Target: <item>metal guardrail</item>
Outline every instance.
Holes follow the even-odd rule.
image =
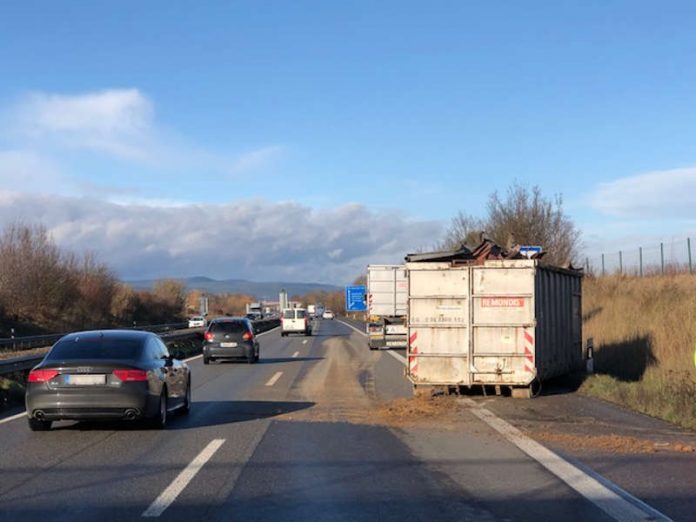
[[[147,331],[157,333],[166,341],[174,341],[202,334],[205,328],[185,328],[189,323],[173,323],[165,325],[154,325],[147,327]],[[0,359],[0,375],[10,373],[29,370],[38,364],[45,357],[45,352],[38,354],[28,355],[5,359]],[[280,323],[280,319],[269,319],[265,320],[252,321],[258,334],[267,331],[277,327]],[[36,338],[43,338],[54,337],[55,341],[39,346],[35,346],[32,348],[39,348],[48,347],[65,334],[56,334],[52,336],[33,336]],[[159,333],[154,331],[155,328],[159,329]],[[180,329],[174,329],[177,325]]]
[[[15,337],[11,338],[0,338],[0,351],[9,350],[18,351],[49,346],[56,342],[67,333],[59,333],[55,334]],[[186,328],[188,323],[169,323],[165,324],[136,326],[130,327],[122,327],[118,329],[141,330],[150,331],[156,333],[164,332],[172,330]]]

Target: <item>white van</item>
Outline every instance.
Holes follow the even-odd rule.
[[[283,309],[281,323],[281,336],[286,336],[291,333],[300,333],[310,337],[311,333],[311,324],[306,309],[302,308]]]

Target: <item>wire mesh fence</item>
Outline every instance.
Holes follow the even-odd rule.
[[[597,276],[617,274],[640,276],[658,275],[659,274],[694,273],[695,253],[696,244],[693,238],[688,238],[681,240],[676,240],[605,253],[585,258],[585,269],[587,273]]]

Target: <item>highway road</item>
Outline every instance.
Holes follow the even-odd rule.
[[[408,399],[412,391],[403,376],[403,357],[397,352],[370,352],[363,334],[336,320],[316,322],[313,337],[280,337],[278,329],[261,335],[260,364],[227,363],[204,366],[199,357],[189,361],[193,374],[193,408],[190,416],[174,418],[164,432],[117,424],[59,423],[48,433],[30,433],[24,417],[0,419],[0,520],[100,521],[157,518],[164,520],[331,520],[341,521],[426,520],[537,521],[548,520],[690,520],[696,512],[696,467],[696,437],[664,423],[559,389],[533,400],[487,397]]]

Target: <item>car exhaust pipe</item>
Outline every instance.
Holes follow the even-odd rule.
[[[125,411],[124,417],[125,419],[130,421],[135,420],[138,415],[138,411],[134,409],[129,409]]]
[[[43,420],[45,419],[45,415],[44,411],[40,410],[36,410],[33,415],[35,419],[39,420]]]

